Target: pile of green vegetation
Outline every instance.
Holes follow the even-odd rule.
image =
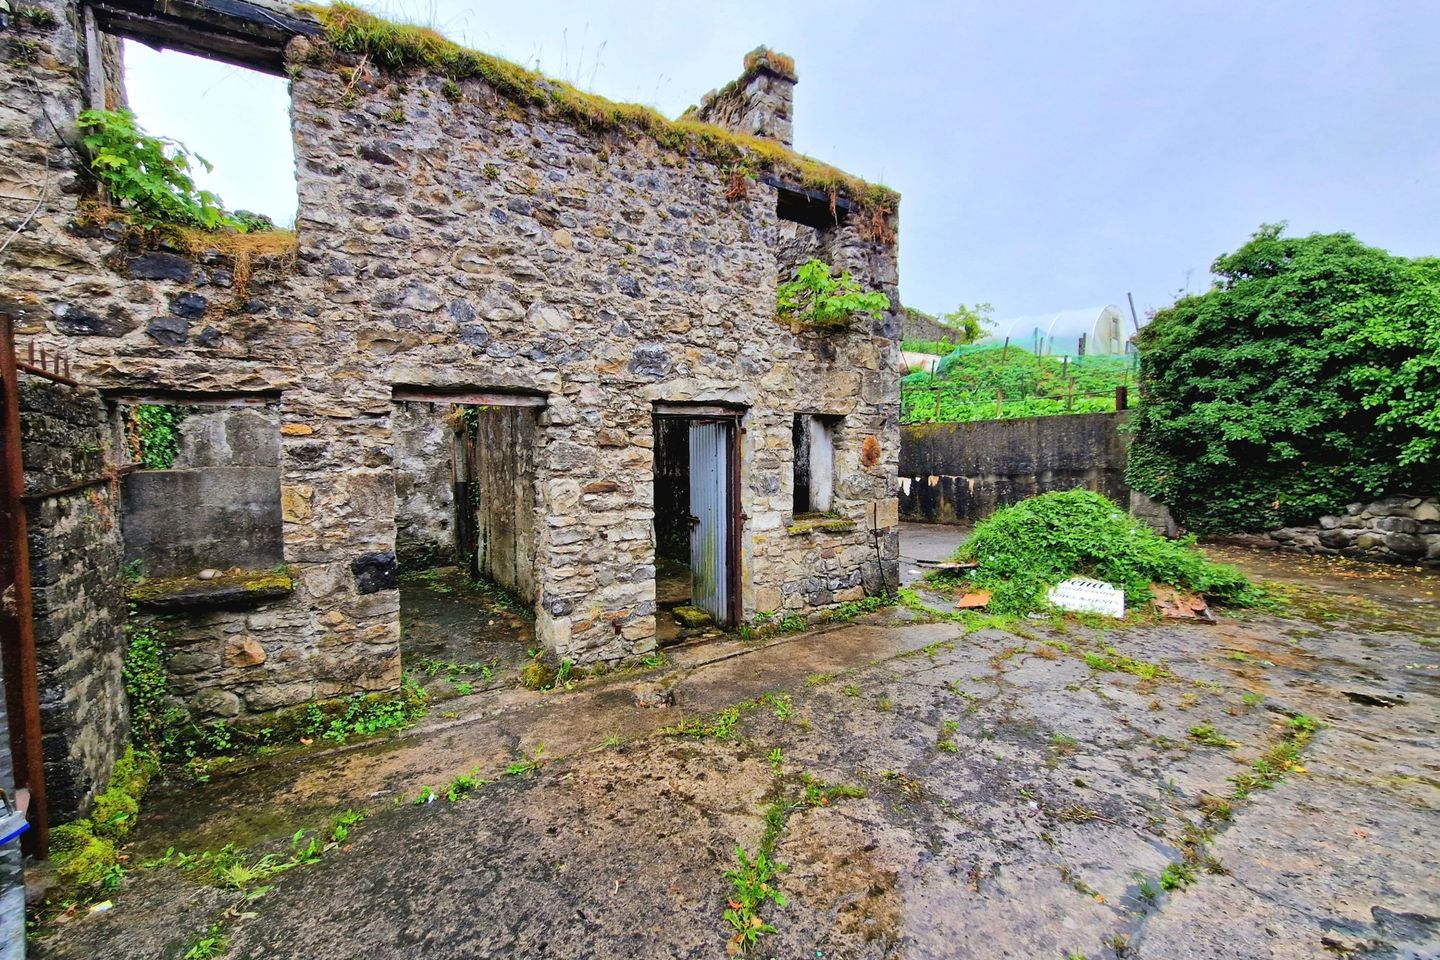
[[[1130,357],[1098,356],[1075,358],[1039,356],[1019,348],[990,345],[955,347],[945,354],[933,376],[920,370],[902,378],[902,422],[956,422],[1075,413],[1108,412],[1115,410],[1114,388],[1130,383],[1133,361]]]
[[[1167,541],[1104,497],[1084,489],[1042,494],[1001,510],[977,526],[971,538],[956,552],[956,559],[980,563],[968,583],[992,593],[988,609],[994,614],[1019,615],[1045,607],[1047,589],[1072,576],[1089,576],[1123,588],[1128,605],[1139,608],[1153,601],[1150,583],[1166,584],[1238,607],[1255,603],[1260,596],[1236,568],[1208,561],[1195,547],[1193,540]]]
[[[1440,484],[1440,258],[1407,259],[1363,244],[1347,233],[1285,238],[1282,225],[1265,225],[1240,249],[1214,261],[1215,287],[1160,311],[1140,335],[1144,404],[1135,420],[1128,469],[1129,484],[1170,507],[1180,524],[1200,533],[1269,528],[1307,522],[1357,500],[1389,493],[1433,494]]]

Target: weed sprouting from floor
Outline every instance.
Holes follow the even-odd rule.
[[[1051,747],[1054,752],[1059,755],[1074,753],[1078,746],[1075,738],[1064,733],[1056,732],[1050,738]]]
[[[218,957],[225,951],[228,941],[222,924],[215,923],[206,932],[193,941],[187,950],[183,955],[182,960],[211,960]]]
[[[544,748],[543,744],[537,744],[535,751],[528,755],[522,751],[518,752],[517,758],[506,767],[506,776],[516,777],[525,776],[538,771],[550,762],[549,758],[542,758]]]
[[[746,951],[764,935],[776,932],[776,928],[763,920],[760,911],[767,901],[783,907],[787,901],[776,885],[776,875],[784,868],[765,852],[765,842],[762,838],[761,850],[752,857],[741,845],[735,848],[737,866],[723,874],[732,884],[732,894],[722,917],[736,930],[727,947],[727,953],[732,956],[741,951]],[[773,838],[770,845],[773,854]]]
[[[468,679],[478,679],[488,684],[494,679],[498,665],[498,659],[492,657],[491,661],[459,663],[426,657],[419,660],[416,666],[420,672],[431,678],[443,674],[445,680],[453,684],[457,684]]]
[[[836,679],[836,675],[831,673],[817,673],[811,675],[806,678],[805,683],[805,687],[818,687],[827,685]]]
[[[331,842],[342,845],[348,838],[352,830],[364,819],[364,815],[356,811],[347,809],[332,820],[329,832]]]
[[[1199,744],[1227,749],[1232,749],[1239,746],[1238,742],[1229,739],[1220,734],[1210,723],[1192,725],[1189,729],[1188,734],[1189,738]]]
[[[427,785],[422,786],[416,798],[412,801],[414,805],[424,805],[434,802],[438,795],[432,787]]]
[[[143,864],[147,868],[173,866],[202,883],[242,892],[253,891],[260,885],[278,875],[297,867],[318,862],[324,853],[338,845],[335,834],[342,831],[346,837],[359,819],[353,811],[346,811],[324,832],[308,828],[299,829],[291,836],[289,854],[269,853],[253,857],[238,849],[235,844],[227,844],[219,849],[192,854],[169,849],[163,856]],[[263,894],[269,887],[263,887],[256,895]],[[342,818],[350,820],[342,824]]]
[[[494,782],[478,777],[476,769],[472,769],[469,773],[457,776],[445,789],[445,796],[448,801],[454,803],[476,790],[489,785]]]
[[[762,815],[763,829],[759,844],[753,855],[742,844],[735,847],[736,866],[723,874],[733,887],[722,916],[734,931],[725,948],[728,955],[747,953],[763,936],[776,932],[775,927],[764,920],[761,912],[767,903],[783,907],[787,901],[778,886],[778,878],[787,868],[776,860],[776,850],[790,815],[799,809],[828,807],[836,798],[860,798],[866,796],[863,789],[849,785],[832,785],[804,771],[788,776],[784,773],[781,751],[777,746],[766,756],[774,774],[770,800]]]
[[[941,724],[936,743],[937,749],[950,753],[958,753],[958,746],[955,742],[954,738],[959,728],[959,722],[955,720],[944,720]]]
[[[1304,770],[1299,762],[1300,754],[1309,744],[1322,725],[1317,719],[1300,713],[1288,720],[1280,740],[1270,746],[1253,762],[1251,771],[1236,775],[1230,778],[1235,787],[1231,797],[1232,801],[1245,800],[1252,791],[1268,789],[1281,782],[1289,772]]]
[[[1168,891],[1182,888],[1194,882],[1195,878],[1195,873],[1192,867],[1184,863],[1171,863],[1164,868],[1159,878],[1159,882],[1162,889]]]

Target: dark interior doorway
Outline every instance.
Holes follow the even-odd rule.
[[[434,695],[465,694],[510,681],[534,649],[536,496],[534,454],[542,399],[525,396],[434,396],[397,391],[392,427],[395,444],[397,553],[401,563],[401,654],[407,673],[418,677]]]
[[[711,624],[732,627],[739,619],[738,415],[722,409],[669,407],[657,409],[655,420],[655,509],[657,632],[661,643],[677,642]]]

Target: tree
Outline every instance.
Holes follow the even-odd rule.
[[[991,316],[994,308],[990,303],[977,303],[973,308],[961,303],[955,310],[941,314],[935,319],[939,324],[960,333],[961,343],[971,343],[983,336],[986,328],[992,324]]]
[[[1347,233],[1286,238],[1282,225],[1264,225],[1241,249],[1217,259],[1211,269],[1218,279],[1211,291],[1183,298],[1159,313],[1140,335],[1142,404],[1134,415],[1128,474],[1131,486],[1170,506],[1181,523],[1199,533],[1268,528],[1315,519],[1361,497],[1403,492],[1435,492],[1440,438],[1440,315],[1436,260],[1412,261],[1363,244]]]

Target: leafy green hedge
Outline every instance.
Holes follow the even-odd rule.
[[[1003,509],[981,522],[956,554],[957,559],[978,561],[980,565],[970,582],[992,593],[989,612],[1016,616],[1045,606],[1045,592],[1060,581],[1076,575],[1090,576],[1124,588],[1128,606],[1143,606],[1153,599],[1150,585],[1153,581],[1189,590],[1232,605],[1247,605],[1259,598],[1244,576],[1232,567],[1211,562],[1196,550],[1192,540],[1169,541],[1142,525],[1105,497],[1083,489],[1043,494]]]
[[[1197,532],[1265,529],[1312,520],[1349,502],[1388,493],[1435,493],[1440,481],[1440,259],[1410,260],[1361,243],[1348,233],[1285,238],[1281,226],[1266,225],[1238,250],[1215,260],[1216,287],[1161,311],[1141,334],[1141,383],[1146,402],[1134,419],[1128,471],[1130,485],[1171,507],[1180,523]]]

